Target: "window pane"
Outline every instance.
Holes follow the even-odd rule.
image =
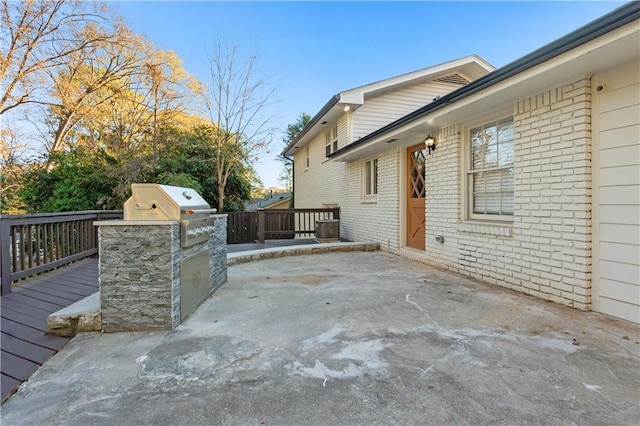
[[[365,162],[365,195],[370,195],[371,193],[371,163],[372,162],[369,161]]]
[[[510,169],[502,170],[501,183],[502,196],[501,205],[501,213],[507,215],[513,215],[514,211],[514,192],[515,187],[514,180],[513,168],[508,168]]]
[[[484,154],[484,158],[483,165],[484,168],[495,167],[497,166],[497,128],[494,124],[494,126],[488,126],[485,130],[484,135],[486,146],[486,150]]]
[[[486,202],[485,197],[485,173],[475,173],[473,176],[473,213],[484,214],[486,209],[485,206]]]
[[[514,210],[514,188],[513,169],[506,169],[502,170],[497,170],[481,173],[475,173],[473,176],[473,213],[480,214],[501,215],[512,215]]]
[[[498,166],[507,166],[513,164],[514,147],[513,142],[513,123],[509,121],[498,124],[498,145],[499,143],[498,152],[499,153],[498,160]]]
[[[497,166],[497,129],[496,124],[482,128],[478,128],[471,131],[472,162],[474,170]]]
[[[378,160],[374,158],[373,163],[373,194],[377,194],[378,193],[377,182],[378,178],[377,176]]]
[[[325,147],[325,155],[328,157],[331,153],[331,147],[332,146],[328,145],[326,146]]]
[[[474,186],[473,190],[474,194],[474,213],[487,214],[500,214],[501,202],[500,179],[500,171],[491,171],[493,172],[480,173],[474,174]]]
[[[472,162],[472,170],[483,168],[482,160],[484,157],[485,146],[482,132],[482,128],[471,130],[471,136]]]

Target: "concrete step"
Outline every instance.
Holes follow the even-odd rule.
[[[51,314],[47,319],[48,333],[60,336],[69,337],[75,336],[78,332],[101,331],[100,293],[96,292],[69,306]]]

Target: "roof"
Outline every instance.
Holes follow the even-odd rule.
[[[624,26],[640,18],[640,2],[632,1],[562,37],[458,89],[445,95],[417,110],[367,135],[329,155],[329,158],[337,158],[356,148],[393,131],[410,122],[415,121],[436,111],[462,100],[521,73]]]
[[[283,193],[275,193],[265,198],[255,201],[246,203],[244,208],[248,211],[254,211],[258,209],[266,208],[272,205],[291,199],[292,195],[292,192],[287,192]]]
[[[454,70],[461,69],[461,72],[470,82],[489,72],[495,70],[493,66],[479,56],[474,54],[443,63],[418,70],[342,91],[333,96],[329,100],[282,152],[285,156],[291,154],[291,150],[295,147],[299,148],[303,146],[313,137],[325,129],[318,129],[318,123],[322,125],[337,119],[347,105],[354,110],[363,104],[366,97],[391,91],[414,83],[418,81],[444,76]]]

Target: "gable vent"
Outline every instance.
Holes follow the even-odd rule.
[[[469,80],[456,73],[449,75],[439,78],[433,80],[437,82],[452,84],[465,85],[469,83]]]

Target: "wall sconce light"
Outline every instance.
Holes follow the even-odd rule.
[[[435,151],[436,147],[435,138],[432,136],[430,135],[426,137],[424,141],[428,150],[428,154],[430,155],[432,151]]]

